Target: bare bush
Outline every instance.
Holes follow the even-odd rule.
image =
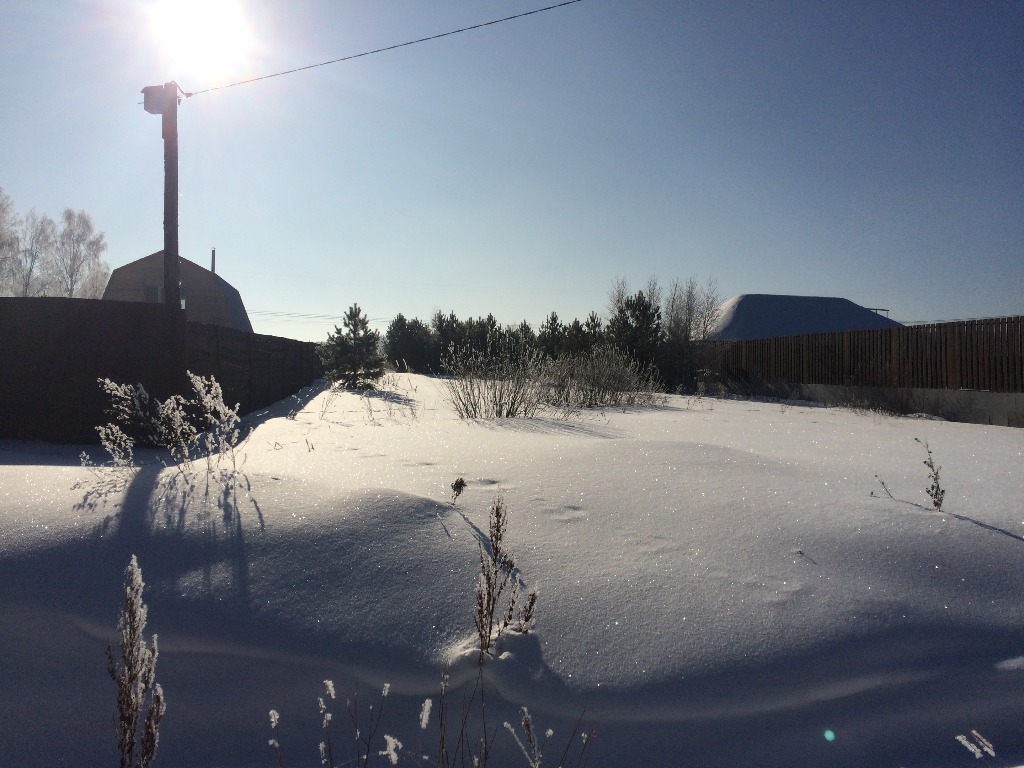
[[[649,406],[663,403],[662,385],[654,366],[642,367],[632,358],[614,346],[601,344],[589,352],[552,361],[543,372],[546,386],[545,401],[553,407],[569,412],[583,408],[638,406]]]
[[[451,375],[445,381],[449,402],[460,418],[506,418],[548,415],[567,418],[584,408],[650,406],[665,403],[662,384],[653,365],[642,367],[633,358],[612,345],[600,345],[586,352],[551,360],[516,336],[497,340],[484,351],[467,348],[451,349],[444,365]]]
[[[445,380],[448,401],[460,418],[484,419],[497,418],[533,417],[542,411],[544,404],[541,382],[545,358],[541,353],[515,334],[495,335],[489,337],[486,349],[478,350],[468,347],[450,347],[442,365],[449,375]]]

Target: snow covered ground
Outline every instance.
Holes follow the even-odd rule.
[[[473,609],[479,550],[493,499],[501,493],[511,514],[507,542],[526,586],[540,589],[535,631],[508,639],[484,667],[488,728],[495,729],[495,765],[527,765],[502,723],[526,704],[539,727],[555,729],[543,764],[554,766],[579,714],[594,740],[590,766],[970,766],[976,758],[954,738],[975,728],[995,746],[994,766],[1024,763],[1024,430],[888,417],[811,406],[670,397],[663,408],[588,413],[576,420],[459,421],[444,403],[441,382],[418,376],[395,376],[390,391],[363,397],[313,388],[245,419],[253,430],[240,450],[241,472],[226,485],[199,461],[190,475],[163,468],[153,452],[140,452],[141,471],[127,482],[81,468],[78,447],[0,441],[0,766],[113,765],[113,685],[106,675],[103,648],[113,639],[124,569],[134,552],[146,579],[149,629],[161,638],[157,674],[168,699],[157,766],[273,766],[267,711],[281,712],[280,739],[287,766],[319,765],[320,718],[316,700],[327,677],[337,686],[336,723],[345,726],[344,699],[357,691],[360,707],[376,702],[388,682],[382,731],[403,741],[400,765],[434,752],[436,720],[421,734],[417,720],[424,697],[436,699],[443,668],[449,665],[449,706],[457,714],[475,681]],[[925,449],[915,438],[929,442],[947,492],[941,514],[930,507]],[[461,476],[469,485],[453,505],[451,483]]]

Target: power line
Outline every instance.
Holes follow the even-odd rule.
[[[183,92],[187,98],[192,96],[255,82],[311,69],[397,49],[501,23],[555,9],[583,1],[581,0],[566,0],[557,4],[466,27],[406,42],[322,62],[245,80],[192,92]]]
[[[248,310],[247,314],[251,316],[259,316],[267,319],[268,322],[315,321],[322,321],[339,322],[343,320],[343,316],[323,314],[264,310]],[[381,322],[387,319],[382,317],[367,318],[372,322]]]
[[[311,320],[327,320],[332,321],[341,320],[342,316],[322,314],[315,314],[294,312],[274,311],[249,310],[248,315],[257,315],[270,317],[289,318]]]

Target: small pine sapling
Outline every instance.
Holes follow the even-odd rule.
[[[354,389],[372,389],[377,381],[384,375],[384,360],[380,350],[380,335],[370,328],[368,319],[357,304],[353,304],[346,312],[343,318],[344,331],[335,326],[335,332],[328,335],[328,340],[316,347],[327,378],[332,384],[338,382],[344,387]]]

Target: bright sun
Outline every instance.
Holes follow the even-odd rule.
[[[216,80],[243,71],[254,48],[253,32],[239,4],[233,0],[156,0],[149,8],[149,18],[153,36],[158,43],[165,63],[169,68],[168,75],[187,87],[186,79],[199,81],[193,85],[213,85]]]

